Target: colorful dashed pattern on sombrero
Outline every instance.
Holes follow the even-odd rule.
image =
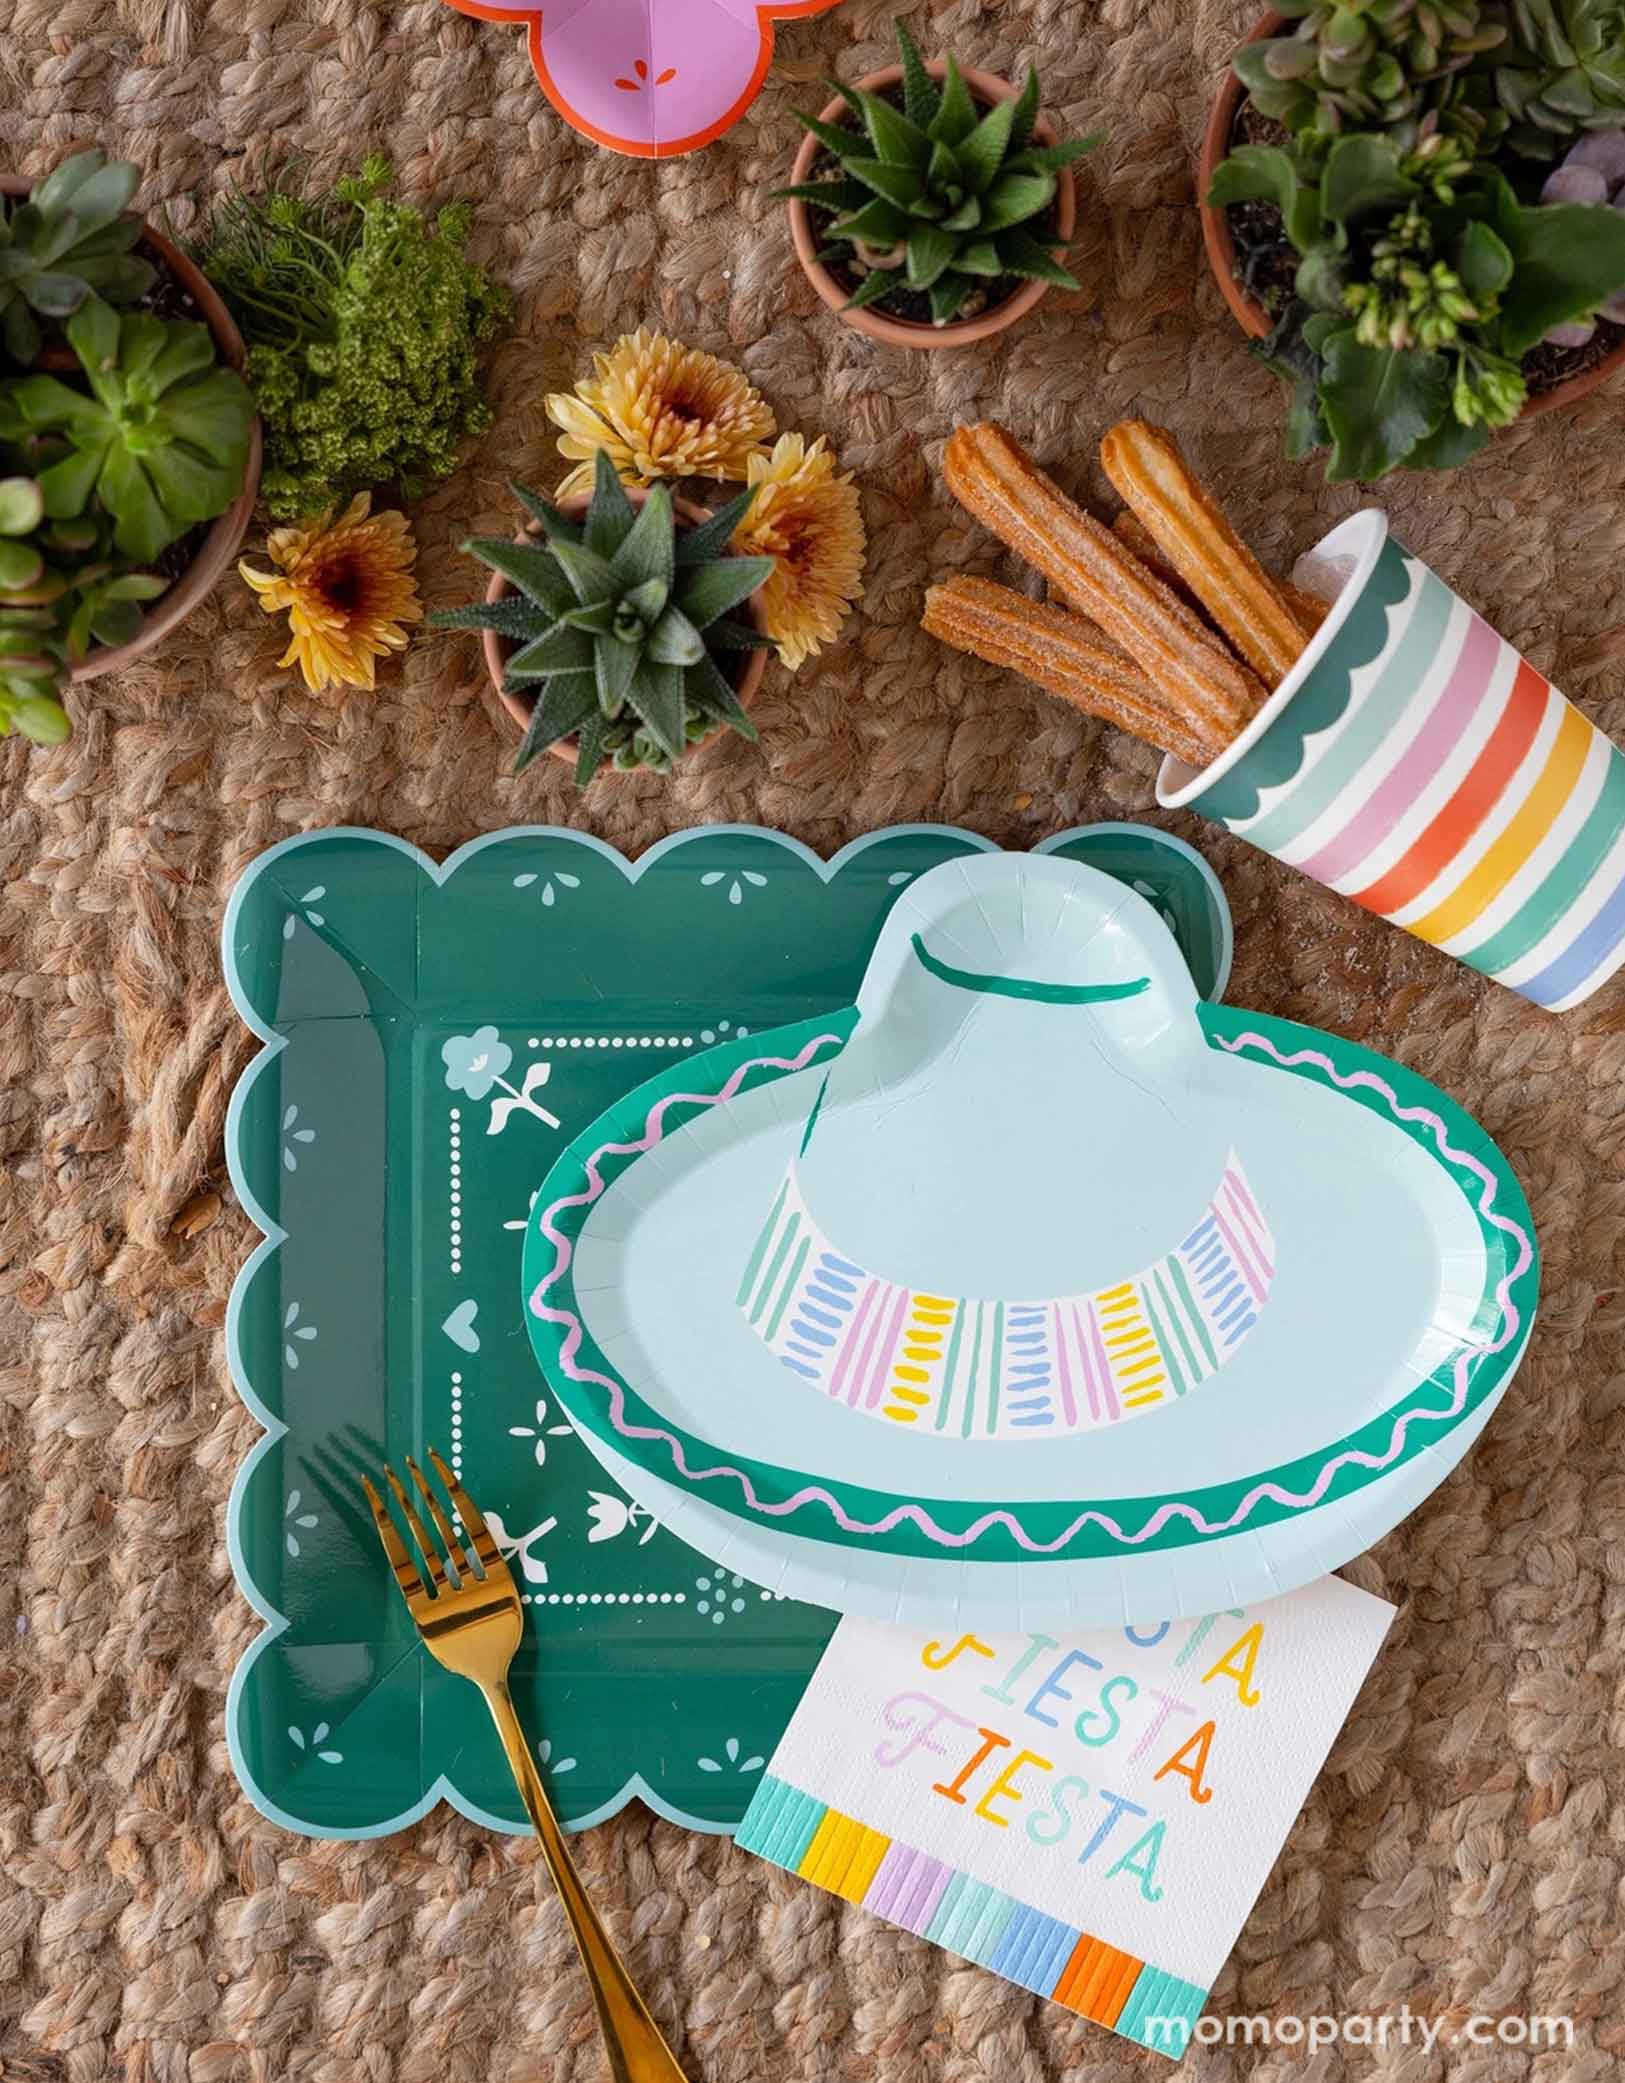
[[[752,1326],[791,1373],[855,1410],[964,1438],[1020,1438],[1109,1424],[1181,1397],[1213,1374],[1236,1352],[1259,1320],[1275,1275],[1275,1240],[1233,1152],[1211,1200],[1179,1244],[1147,1269],[1093,1291],[1039,1300],[964,1299],[911,1288],[868,1273],[827,1238],[808,1209],[793,1165],[754,1243],[735,1297]]]
[[[1264,738],[1211,792],[1194,800],[1253,843],[1544,1006],[1563,1010],[1590,995],[1625,959],[1625,756],[1441,581],[1389,539],[1370,590],[1393,620],[1390,636],[1371,657],[1370,632],[1350,616],[1351,645],[1334,644]],[[1249,800],[1248,767],[1268,747],[1273,763]],[[1283,735],[1298,739],[1296,763],[1277,787]]]

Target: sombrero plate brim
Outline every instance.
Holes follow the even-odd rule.
[[[1221,1380],[1143,1420],[1017,1443],[877,1424],[838,1398],[809,1392],[766,1347],[739,1305],[739,1282],[826,1074],[850,1045],[857,1014],[801,1023],[711,1051],[628,1095],[572,1144],[538,1194],[525,1254],[526,1323],[554,1391],[620,1480],[707,1553],[789,1593],[872,1614],[978,1609],[1094,1624],[1281,1592],[1357,1553],[1415,1506],[1464,1452],[1518,1361],[1532,1321],[1537,1272],[1534,1236],[1517,1182],[1487,1135],[1444,1095],[1399,1066],[1315,1030],[1202,1004],[1184,1028],[1156,1036],[1146,1070],[1193,1122],[1220,1114],[1270,1212],[1281,1263],[1270,1309]],[[940,1038],[962,1066],[964,1025]],[[1012,858],[993,873],[1019,880],[1024,864]]]

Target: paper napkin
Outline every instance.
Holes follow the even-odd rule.
[[[740,1846],[1140,2043],[1178,2057],[1391,1622],[1395,1608],[1334,1577],[1274,1601],[1194,1619],[1075,1636],[934,1634],[845,1618],[832,1639],[736,1833]]]

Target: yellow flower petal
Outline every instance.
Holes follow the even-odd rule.
[[[777,566],[762,590],[763,619],[783,663],[793,669],[833,639],[861,590],[866,541],[856,490],[849,474],[839,474],[821,436],[809,445],[800,434],[781,435],[771,452],[757,451],[748,460],[748,476],[756,494],[730,545],[740,553],[774,555]]]
[[[243,561],[238,564],[239,576],[260,595],[273,596],[285,591],[286,582],[280,574],[260,571]],[[265,602],[268,613],[274,607],[285,603],[272,599]]]
[[[416,551],[408,521],[398,512],[370,516],[370,493],[355,494],[336,523],[328,513],[310,525],[274,530],[266,546],[278,573],[264,573],[243,562],[239,573],[258,594],[265,612],[288,612],[290,642],[280,664],[298,666],[307,686],[317,693],[338,686],[371,690],[376,686],[375,660],[406,647],[405,625],[420,621],[424,612],[412,574]]]
[[[578,384],[575,394],[555,394],[546,400],[548,414],[563,431],[558,448],[568,459],[588,461],[599,447],[606,450],[623,478],[647,480],[694,475],[741,480],[747,475],[749,455],[775,430],[772,409],[738,369],[712,355],[673,342],[661,334],[642,331],[622,337],[609,352],[594,355],[594,375]],[[566,482],[582,490],[579,472]]]
[[[562,501],[580,494],[590,494],[593,488],[596,468],[592,462],[582,462],[559,483],[554,495],[555,501]],[[561,441],[560,448],[565,448]]]
[[[548,394],[544,401],[547,416],[563,431],[583,439],[607,439],[613,431],[596,411],[590,408],[573,392]]]

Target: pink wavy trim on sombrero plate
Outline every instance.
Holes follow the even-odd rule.
[[[1533,1243],[1523,1226],[1493,1209],[1496,1180],[1487,1166],[1451,1145],[1443,1119],[1430,1109],[1404,1105],[1390,1085],[1370,1070],[1341,1074],[1326,1053],[1306,1048],[1285,1054],[1266,1036],[1252,1031],[1216,1044],[1230,1054],[1255,1046],[1285,1069],[1313,1064],[1343,1091],[1362,1086],[1379,1092],[1396,1120],[1419,1123],[1430,1131],[1440,1156],[1477,1174],[1484,1184],[1477,1210],[1488,1222],[1518,1238],[1519,1260],[1495,1285],[1504,1328],[1495,1340],[1456,1357],[1452,1400],[1439,1411],[1412,1411],[1396,1419],[1388,1446],[1381,1456],[1355,1449],[1330,1457],[1307,1490],[1295,1493],[1270,1480],[1254,1486],[1225,1520],[1211,1520],[1197,1507],[1184,1501],[1164,1503],[1137,1533],[1129,1533],[1107,1512],[1087,1507],[1053,1541],[1034,1541],[1016,1516],[1002,1508],[985,1513],[959,1534],[939,1526],[929,1510],[917,1504],[900,1504],[875,1521],[856,1519],[822,1486],[808,1485],[780,1503],[761,1498],[747,1472],[727,1465],[691,1469],[681,1441],[664,1428],[641,1425],[627,1418],[622,1386],[616,1379],[575,1363],[585,1330],[577,1314],[548,1305],[543,1297],[566,1273],[573,1257],[570,1240],[558,1231],[553,1218],[568,1208],[592,1205],[606,1189],[597,1160],[612,1156],[645,1154],[664,1137],[666,1110],[675,1105],[715,1106],[732,1098],[750,1071],[763,1067],[792,1073],[805,1067],[835,1034],[816,1036],[792,1059],[759,1056],[738,1067],[716,1093],[669,1093],[652,1108],[637,1141],[602,1144],[585,1162],[588,1189],[554,1201],[539,1217],[540,1232],[555,1246],[555,1261],[531,1295],[529,1308],[542,1321],[569,1327],[559,1349],[559,1365],[571,1381],[605,1389],[610,1422],[623,1439],[661,1443],[684,1479],[695,1484],[723,1479],[736,1482],[750,1511],[780,1519],[811,1505],[824,1505],[843,1532],[875,1536],[911,1520],[925,1537],[945,1548],[964,1549],[994,1527],[1004,1527],[1029,1554],[1051,1554],[1063,1548],[1092,1522],[1126,1548],[1140,1545],[1178,1517],[1204,1537],[1232,1533],[1266,1500],[1300,1511],[1318,1505],[1340,1469],[1351,1465],[1381,1470],[1399,1458],[1412,1423],[1442,1423],[1458,1415],[1467,1400],[1469,1360],[1499,1353],[1517,1334],[1521,1321],[1511,1289],[1533,1259]]]

